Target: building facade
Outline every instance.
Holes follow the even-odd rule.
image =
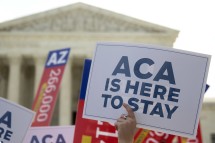
[[[109,11],[81,3],[71,5],[22,18],[6,22],[0,24],[0,96],[20,104],[31,109],[32,105],[43,71],[46,58],[47,58],[48,51],[67,47],[71,47],[71,53],[64,74],[52,122],[52,125],[65,125],[74,124],[75,120],[75,113],[77,110],[77,105],[80,92],[80,88],[83,65],[85,59],[91,59],[97,42],[116,42],[137,43],[154,44],[169,47],[173,47],[179,32],[176,30],[136,19]],[[201,122],[204,141],[207,143],[212,143],[213,138],[215,141],[215,126],[210,124],[214,121],[215,116],[208,116],[214,113],[215,106],[213,102],[205,102],[202,109],[201,118]]]
[[[92,58],[93,53],[96,43],[100,41],[139,43],[155,44],[172,47],[175,40],[178,35],[178,31],[122,15],[109,11],[81,3],[77,3],[72,5],[33,15],[0,24],[0,96],[7,98],[29,108],[31,108],[34,97],[43,72],[44,64],[47,54],[50,50],[68,47],[72,48],[68,63],[64,74],[59,94],[59,98],[53,120],[53,124],[59,124],[61,125],[74,123],[74,119],[72,113],[76,111],[80,88],[81,77],[84,59],[88,58]]]

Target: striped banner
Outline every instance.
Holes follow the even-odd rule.
[[[66,48],[64,49],[50,51],[48,55],[43,73],[35,99],[33,103],[33,105],[32,110],[36,112],[36,113],[32,126],[48,126],[50,125],[53,113],[57,98],[58,91],[64,71],[64,69],[68,59],[70,51],[70,48]]]

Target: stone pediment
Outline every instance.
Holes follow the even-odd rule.
[[[178,31],[168,28],[150,23],[136,19],[123,15],[119,14],[92,6],[81,3],[76,3],[78,4],[74,4],[45,12],[40,13],[14,20],[3,23],[0,24],[0,32],[124,32],[147,33],[158,33],[156,34],[178,33]]]

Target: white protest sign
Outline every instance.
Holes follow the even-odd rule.
[[[129,104],[131,108],[135,111],[135,115],[137,120],[137,126],[143,128],[191,138],[195,137],[199,119],[199,113],[201,108],[206,85],[207,76],[210,62],[210,56],[202,54],[168,48],[149,45],[139,45],[112,43],[98,43],[96,48],[94,57],[92,62],[86,95],[83,116],[85,118],[100,120],[114,123],[125,110],[122,106],[122,102]]]
[[[76,126],[48,126],[46,127],[31,127],[28,131],[24,140],[23,143],[72,143],[74,138],[74,127]]]
[[[32,111],[19,105],[13,103],[7,100],[0,97],[0,142],[7,143],[22,143],[23,140],[29,127],[30,127],[35,113]]]

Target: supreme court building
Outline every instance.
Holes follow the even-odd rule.
[[[38,87],[43,71],[46,58],[49,51],[62,48],[71,47],[70,57],[65,70],[53,118],[52,125],[65,125],[74,124],[75,118],[75,113],[77,109],[77,105],[80,92],[81,79],[84,59],[89,58],[91,59],[97,42],[105,41],[114,42],[140,43],[161,45],[162,46],[172,47],[179,33],[177,30],[172,29],[133,18],[81,3],[71,5],[40,13],[6,22],[0,24],[0,96],[20,104],[28,108],[32,108],[32,103]]]

